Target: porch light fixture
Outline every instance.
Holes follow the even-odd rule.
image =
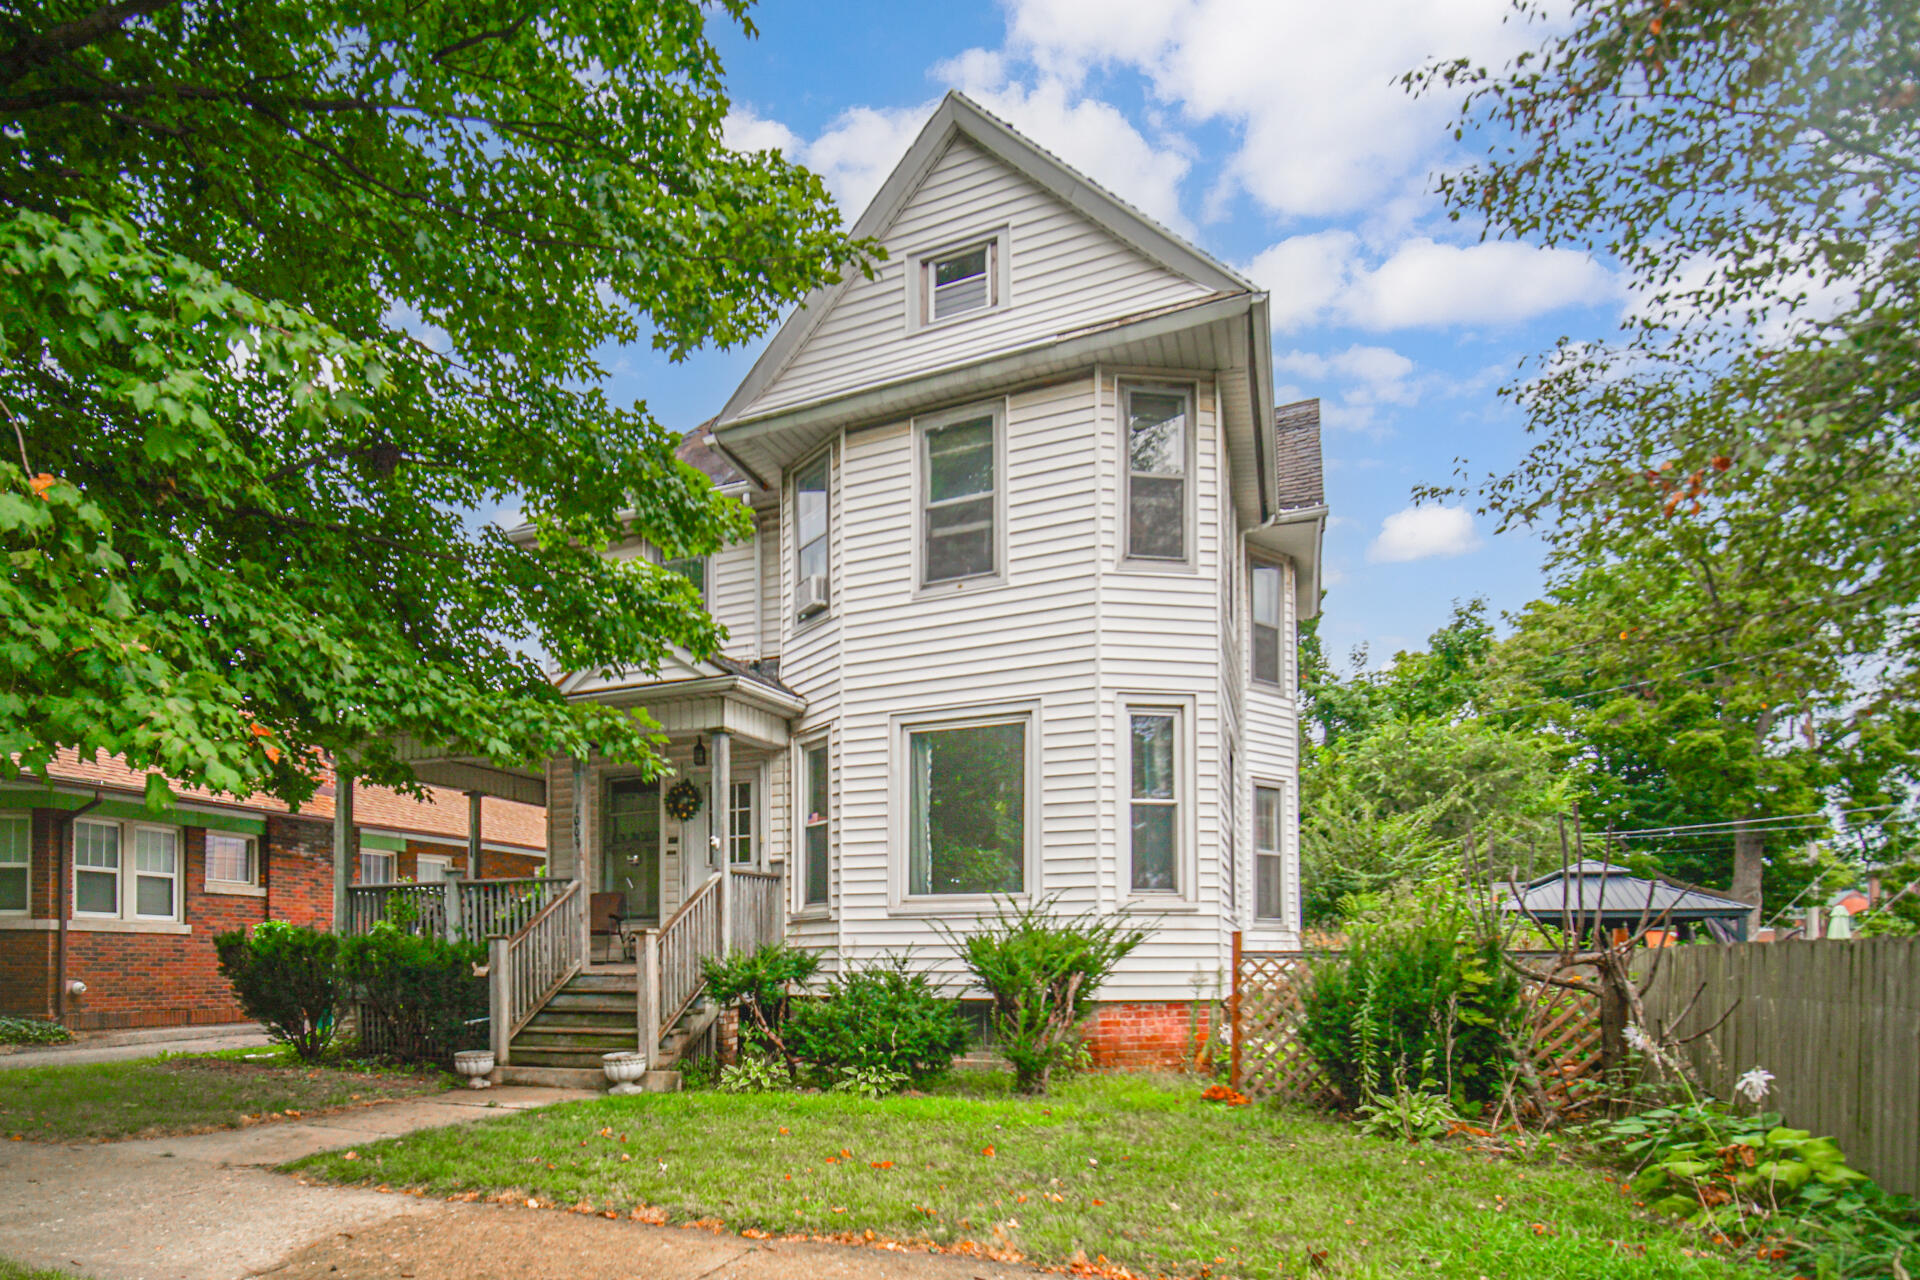
[[[697,736],[692,755],[693,764],[697,767],[705,767],[708,761],[708,754],[702,737]]]

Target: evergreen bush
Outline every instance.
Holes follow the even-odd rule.
[[[919,1083],[948,1070],[954,1057],[966,1049],[970,1034],[956,1000],[943,997],[924,974],[912,972],[905,957],[893,957],[843,975],[819,998],[797,1002],[788,1023],[788,1045],[814,1083],[826,1089],[844,1081],[851,1070],[862,1082],[891,1081],[895,1084]]]
[[[473,973],[474,966],[485,961],[485,949],[473,943],[409,934],[389,921],[379,921],[366,934],[339,940],[340,974],[376,1026],[360,1028],[363,1045],[397,1059],[448,1065],[453,1052],[486,1046],[487,985]]]
[[[220,974],[228,980],[244,1013],[264,1026],[271,1040],[290,1046],[299,1058],[310,1061],[321,1057],[332,1043],[344,994],[338,964],[339,938],[330,933],[270,919],[247,929],[224,932],[213,938]]]

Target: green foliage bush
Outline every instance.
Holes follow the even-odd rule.
[[[473,967],[485,960],[485,949],[476,944],[409,934],[387,921],[380,921],[365,934],[339,940],[339,966],[342,977],[378,1026],[361,1028],[363,1044],[376,1046],[379,1052],[405,1060],[446,1064],[457,1050],[482,1047],[486,1044],[487,989],[484,980],[474,976]]]
[[[797,988],[803,987],[818,970],[819,960],[813,953],[781,944],[767,944],[753,951],[702,961],[709,996],[722,1005],[738,1007],[741,1052],[777,1053],[792,1068],[796,1064],[787,1047],[785,1030]]]
[[[905,957],[894,957],[847,973],[836,980],[822,997],[795,1004],[788,1026],[788,1045],[814,1083],[824,1088],[839,1084],[852,1068],[866,1087],[877,1081],[891,1080],[894,1086],[921,1082],[948,1070],[954,1057],[965,1050],[970,1036],[956,1001],[942,996],[925,974],[912,972]]]
[[[71,1033],[60,1024],[40,1019],[16,1017],[0,1017],[0,1044],[53,1044],[69,1042],[73,1037]]]
[[[1079,1028],[1091,1010],[1093,996],[1121,959],[1143,942],[1147,934],[1119,919],[1102,920],[1090,913],[1074,917],[1055,918],[1056,897],[1021,906],[1002,904],[982,930],[966,936],[948,932],[949,942],[993,1000],[992,1024],[999,1050],[1015,1068],[1015,1088],[1026,1094],[1045,1091],[1053,1071],[1071,1061],[1078,1047]]]
[[[1505,1033],[1519,1010],[1519,979],[1503,965],[1498,939],[1478,936],[1467,913],[1432,895],[1403,905],[1389,920],[1359,924],[1351,931],[1349,951],[1316,964],[1303,999],[1302,1041],[1351,1106],[1369,1102],[1395,1081],[1415,1074],[1457,1105],[1488,1100],[1498,1094],[1511,1056]]]
[[[332,1043],[345,993],[338,966],[340,939],[334,934],[270,919],[245,930],[225,931],[214,938],[220,974],[229,981],[245,1014],[264,1025],[271,1039],[288,1045],[303,1061],[318,1059]]]

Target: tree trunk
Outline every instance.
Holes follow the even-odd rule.
[[[1763,861],[1765,849],[1764,832],[1742,820],[1736,822],[1734,830],[1734,860],[1730,896],[1738,900],[1751,903],[1752,909],[1749,914],[1747,935],[1750,940],[1756,936],[1761,923]]]

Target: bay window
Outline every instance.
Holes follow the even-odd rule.
[[[1188,561],[1191,446],[1189,423],[1191,394],[1182,388],[1122,387],[1127,469],[1126,500],[1126,554],[1129,559],[1181,563]]]
[[[925,585],[993,574],[997,567],[997,462],[998,412],[970,410],[921,425],[922,581]]]
[[[1129,818],[1130,884],[1133,893],[1168,894],[1181,892],[1183,779],[1180,743],[1181,711],[1177,708],[1138,708],[1129,708],[1130,811]]]

